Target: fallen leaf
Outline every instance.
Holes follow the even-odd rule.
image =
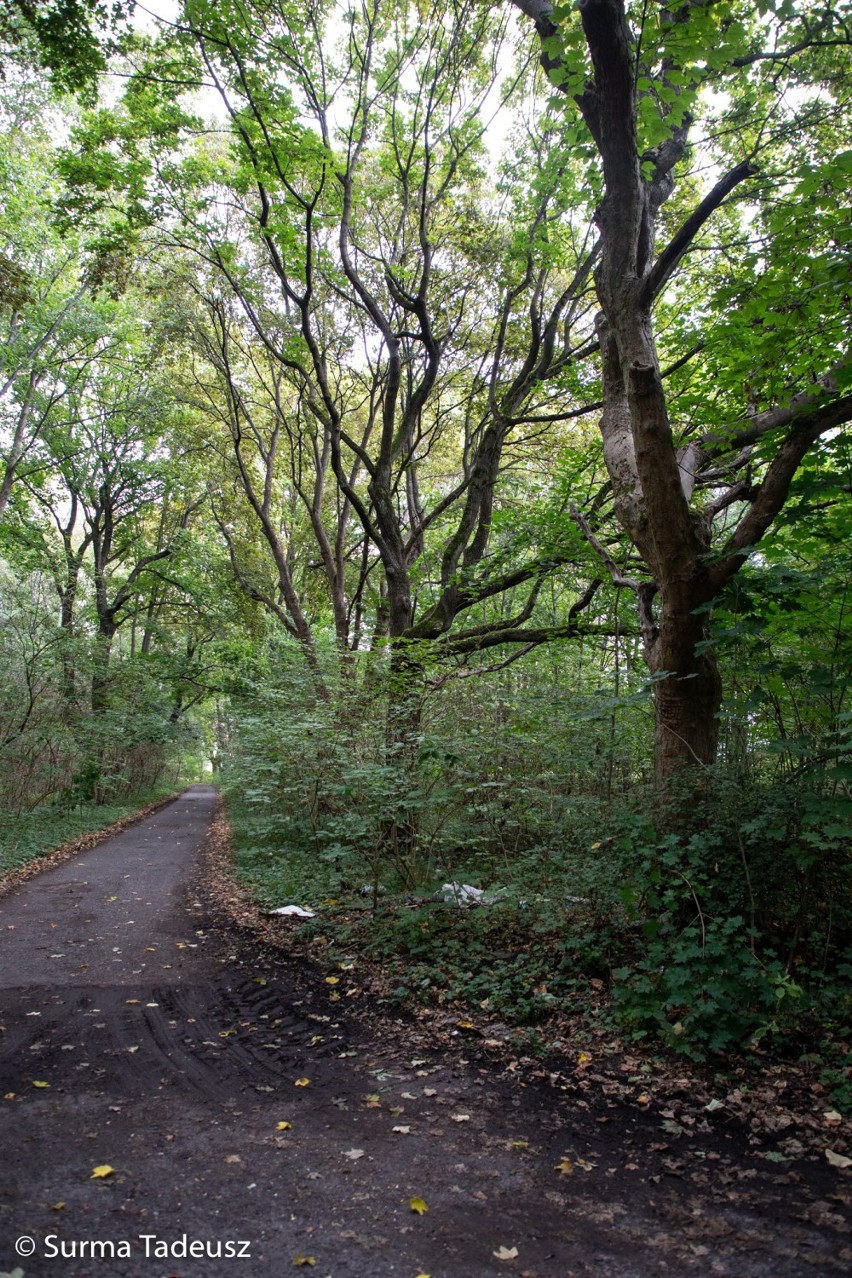
[[[566,1157],[563,1157],[559,1164],[555,1165],[555,1170],[564,1175],[572,1175],[574,1168],[573,1162]]]
[[[340,983],[340,978],[336,976],[330,976],[325,978],[325,983],[334,986]]]
[[[593,1057],[587,1052],[582,1051],[578,1054],[577,1063],[579,1067],[583,1067],[592,1062]]]
[[[723,1102],[713,1097],[704,1108],[706,1112],[715,1112],[725,1107]]]
[[[112,1166],[104,1164],[94,1167],[90,1178],[95,1179],[104,1179],[112,1175],[114,1170]]]
[[[353,1161],[355,1161],[363,1157],[365,1153],[364,1149],[353,1148],[344,1152],[343,1156]]]
[[[842,1115],[837,1111],[832,1110],[824,1112],[823,1117],[826,1124],[830,1126],[836,1126],[842,1124]]]
[[[451,1116],[452,1121],[459,1123],[467,1122],[470,1121],[470,1115],[463,1113],[458,1113]]]
[[[492,1253],[497,1260],[506,1261],[516,1259],[519,1253],[517,1247],[508,1248],[501,1246]]]
[[[316,1266],[316,1258],[312,1256],[308,1256],[297,1254],[292,1261],[292,1265],[296,1267],[312,1267]]]
[[[397,1125],[392,1128],[392,1133],[406,1134],[410,1134],[411,1126]]]
[[[423,1095],[430,1098],[437,1095],[437,1090],[433,1088],[423,1088]]]
[[[364,1099],[366,1106],[372,1108],[377,1108],[381,1107],[380,1094],[367,1094]],[[410,1099],[414,1099],[414,1097],[407,1097]]]
[[[419,1197],[415,1196],[410,1198],[409,1205],[411,1211],[420,1216],[424,1215],[429,1209],[425,1201]]]
[[[291,1130],[292,1126],[291,1122],[282,1121],[276,1124],[276,1130],[280,1131]]]
[[[255,977],[252,982],[260,986],[265,986],[267,983],[267,979],[264,977]]]
[[[240,1156],[236,1154],[230,1154],[225,1157],[225,1162],[229,1164],[241,1164],[242,1160]]]
[[[305,1087],[310,1085],[310,1081],[307,1077],[303,1077],[296,1080],[295,1081],[294,1085],[298,1087]]]
[[[45,1081],[39,1080],[33,1080],[33,1087],[40,1089],[46,1089],[51,1087],[50,1083]]]
[[[52,1210],[57,1211],[63,1210],[67,1204],[63,1201],[58,1201],[52,1205]]]
[[[852,1167],[852,1158],[837,1153],[830,1149],[826,1148],[824,1152],[829,1164],[834,1167],[841,1169]]]
[[[651,1099],[647,1093],[643,1093],[637,1097],[637,1103],[644,1105],[649,1104]]]

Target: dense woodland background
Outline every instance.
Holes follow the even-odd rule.
[[[157,22],[97,0],[1,0],[0,181],[0,778],[7,866],[211,770],[227,794],[240,871],[268,905],[296,901],[318,911],[307,927],[333,947],[361,947],[387,965],[395,998],[462,1002],[535,1038],[568,1010],[698,1057],[738,1051],[821,1052],[836,1101],[849,1031],[852,609],[848,191],[852,167],[850,7],[806,0],[508,2],[363,0],[353,6],[273,0],[184,0]],[[463,910],[444,899],[447,882],[485,888],[489,904]]]

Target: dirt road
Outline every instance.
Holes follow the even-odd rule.
[[[328,1278],[476,1278],[488,1276],[632,1278],[686,1274],[773,1278],[845,1274],[852,1260],[836,1174],[812,1164],[774,1166],[758,1159],[741,1131],[716,1116],[705,1132],[666,1137],[657,1116],[606,1098],[568,1095],[514,1069],[501,1070],[430,1041],[423,1030],[352,1012],[345,973],[329,986],[320,974],[255,950],[211,915],[195,868],[215,799],[211,788],[195,787],[147,821],[22,886],[0,902],[0,1188],[0,1276],[19,1270],[25,1277],[206,1278],[285,1274],[298,1267]]]

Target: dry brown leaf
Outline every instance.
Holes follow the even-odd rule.
[[[519,1253],[517,1247],[507,1248],[501,1245],[498,1249],[493,1252],[494,1257],[501,1261],[508,1261],[516,1259]]]

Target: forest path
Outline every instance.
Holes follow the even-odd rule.
[[[691,1143],[688,1160],[674,1159],[656,1118],[604,1097],[571,1096],[508,1070],[502,1073],[431,1043],[421,1030],[356,1014],[322,976],[255,948],[205,913],[202,882],[192,879],[216,798],[211,787],[194,787],[153,817],[16,889],[0,903],[0,1112],[4,1159],[0,1175],[0,1269],[34,1278],[215,1278],[289,1273],[294,1265],[328,1278],[475,1278],[511,1274],[534,1278],[634,1278],[690,1274],[790,1278],[847,1273],[850,1259],[828,1179],[757,1164],[741,1131],[720,1127]],[[91,1178],[95,1166],[114,1169],[104,1178]],[[424,1200],[425,1215],[412,1210],[411,1199]]]

